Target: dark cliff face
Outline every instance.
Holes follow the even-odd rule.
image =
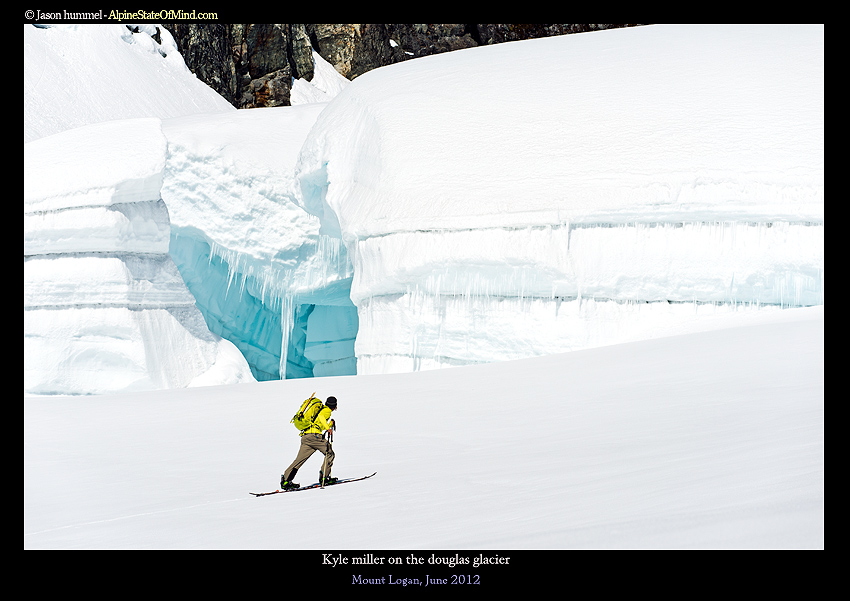
[[[292,78],[311,80],[313,76],[312,50],[316,51],[340,73],[350,80],[372,69],[424,56],[483,45],[627,26],[622,24],[331,24],[195,24],[163,23],[173,36],[187,65],[197,77],[212,87],[237,108],[246,108],[289,105]]]

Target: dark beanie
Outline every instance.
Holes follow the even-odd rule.
[[[337,399],[333,396],[329,396],[327,399],[326,403],[325,403],[328,408],[335,409],[337,406]]]

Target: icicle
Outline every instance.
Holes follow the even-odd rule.
[[[287,363],[289,342],[294,322],[294,297],[290,294],[285,294],[281,300],[281,330],[282,336],[280,361],[279,365],[280,377],[281,380],[286,379],[286,367]]]

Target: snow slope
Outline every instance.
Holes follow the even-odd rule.
[[[128,549],[459,550],[694,548],[822,548],[824,544],[824,309],[820,307],[752,317],[739,315],[706,331],[525,360],[416,373],[296,380],[74,399],[36,398],[24,400],[24,549]],[[378,475],[367,481],[329,489],[255,498],[248,491],[272,490],[297,451],[297,434],[288,422],[297,404],[315,390],[320,397],[338,396],[335,476]],[[321,536],[306,536],[294,526],[307,514],[322,516]],[[322,461],[317,454],[302,468],[300,482],[313,481]],[[428,570],[405,568],[392,573],[421,578]]]
[[[234,107],[193,75],[186,66],[171,35],[163,28],[148,24],[132,24],[140,30],[133,34],[123,25],[53,25],[42,29],[24,24],[24,143],[77,127],[98,122],[143,117],[163,118],[211,112],[235,111]],[[161,42],[157,43],[153,38],[158,32]]]

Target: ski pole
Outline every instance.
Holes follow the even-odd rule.
[[[332,450],[331,444],[333,439],[333,431],[335,428],[335,424],[334,420],[331,420],[331,428],[327,430],[323,434],[323,439],[325,434],[327,435],[327,450],[328,452]],[[324,482],[326,478],[327,453],[326,451],[323,466],[321,480],[321,488],[324,488]]]
[[[323,464],[323,468],[321,474],[321,487],[323,490],[326,477],[327,456],[330,449],[330,442],[328,442],[327,449],[324,458]]]

